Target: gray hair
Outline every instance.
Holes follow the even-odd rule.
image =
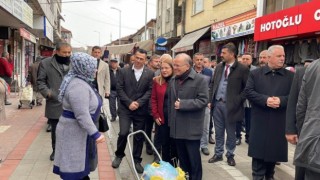
[[[274,53],[275,48],[276,49],[280,49],[284,50],[284,47],[281,45],[273,45],[269,47],[267,51],[269,52],[267,52],[269,57],[270,56]]]
[[[7,52],[2,52],[2,56],[0,57],[4,57],[8,56],[9,53]]]
[[[69,43],[65,42],[58,42],[55,47],[55,50],[60,51],[61,47],[71,47],[71,45]]]
[[[191,67],[193,64],[193,62],[191,58],[188,54],[184,53],[181,53],[175,56],[177,57],[174,58],[182,58],[187,65],[188,63]]]

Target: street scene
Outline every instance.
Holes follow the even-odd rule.
[[[13,102],[13,106],[7,106],[6,110],[8,121],[1,121],[0,128],[0,138],[1,150],[0,159],[2,159],[0,170],[0,179],[24,180],[35,179],[58,180],[60,177],[52,173],[53,163],[48,158],[51,152],[50,133],[46,132],[46,118],[44,118],[44,106],[39,106],[32,109],[25,109],[17,110],[18,96],[13,95],[9,98]],[[111,169],[111,161],[114,157],[114,152],[116,147],[117,133],[119,130],[118,120],[114,122],[109,122],[110,130],[105,135],[107,138],[105,145],[100,147],[105,149],[109,153],[99,152],[99,156],[104,156],[104,160],[99,161],[99,168],[94,172],[90,173],[91,179],[99,179],[110,180],[114,179],[131,180],[135,179],[131,160],[130,156],[126,156],[118,170]],[[248,149],[247,143],[242,143],[237,149],[236,154],[237,166],[233,167],[228,166],[226,162],[220,162],[216,164],[210,164],[206,161],[211,157],[202,155],[203,171],[203,180],[218,180],[222,179],[233,180],[242,180],[251,179],[251,158],[247,157]],[[276,167],[276,174],[275,179],[294,179],[294,167],[292,163],[294,149],[294,145],[289,145],[288,162],[282,163]],[[152,163],[153,156],[147,155],[143,149],[142,156],[144,165]],[[211,155],[215,145],[209,145]],[[125,153],[129,155],[128,147]]]
[[[193,180],[247,179],[260,180],[320,180],[319,139],[319,106],[320,36],[320,0],[215,0],[211,1],[195,0],[0,0],[0,180],[43,179],[87,180],[91,179],[144,180],[166,179]]]

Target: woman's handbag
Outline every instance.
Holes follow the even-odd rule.
[[[108,121],[107,123],[107,118],[104,113],[105,112],[101,112],[99,119],[99,132],[106,132],[109,130]]]

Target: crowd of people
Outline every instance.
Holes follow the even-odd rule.
[[[39,57],[32,67],[30,80],[36,95],[36,105],[42,105],[42,98],[46,99],[45,115],[51,128],[52,152],[49,158],[54,162],[53,172],[57,174],[63,179],[89,179],[89,173],[97,168],[97,143],[105,142],[104,134],[99,131],[98,123],[100,116],[106,116],[110,112],[110,123],[119,123],[119,128],[115,157],[111,166],[118,169],[125,154],[128,134],[132,131],[143,130],[153,142],[156,149],[164,161],[174,164],[178,160],[182,170],[188,173],[190,180],[202,180],[202,168],[201,153],[207,156],[214,152],[208,163],[215,163],[222,160],[225,155],[228,166],[236,166],[235,155],[236,147],[242,143],[241,132],[245,132],[245,142],[249,144],[248,156],[252,157],[252,176],[253,180],[274,179],[276,163],[288,161],[288,142],[296,145],[294,160],[296,167],[295,179],[320,179],[319,133],[318,94],[320,61],[307,59],[304,67],[296,68],[294,73],[286,69],[284,48],[279,45],[272,45],[266,50],[260,52],[257,65],[253,66],[253,57],[248,52],[237,57],[237,47],[231,43],[225,44],[221,50],[221,62],[212,61],[200,53],[196,53],[191,57],[183,52],[172,57],[168,54],[148,56],[145,50],[137,49],[131,57],[129,63],[120,68],[118,59],[108,57],[99,46],[93,46],[91,55],[84,53],[71,53],[72,49],[68,43],[57,43],[54,56],[46,58]],[[144,169],[141,164],[144,139],[143,134],[136,134],[133,139],[133,152],[134,166],[138,173],[143,173]],[[3,116],[6,90],[6,78],[0,78],[0,117]],[[159,158],[146,140],[146,153],[154,156],[154,162],[159,162]],[[216,144],[213,150],[208,149],[208,143]]]

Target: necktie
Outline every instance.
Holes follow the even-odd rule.
[[[228,76],[228,74],[229,66],[231,65],[226,64],[226,68],[224,74],[226,80]]]

